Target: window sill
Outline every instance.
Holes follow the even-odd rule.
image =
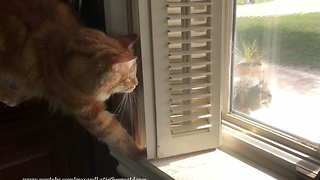
[[[200,179],[223,180],[246,179],[250,180],[250,179],[254,180],[258,179],[269,180],[275,179],[275,178],[259,169],[262,167],[257,168],[258,165],[243,158],[229,150],[224,147],[222,147],[215,150],[206,151],[173,157],[164,159],[155,160],[149,161],[161,170],[175,179],[180,180]]]
[[[176,179],[180,180],[199,179],[212,179],[223,180],[246,179],[250,180],[261,179],[265,180],[274,179],[285,180],[289,179],[293,180],[304,179],[312,179],[306,177],[306,176],[296,172],[297,165],[309,167],[315,172],[320,168],[304,162],[294,156],[281,151],[271,146],[268,146],[262,142],[255,139],[251,139],[245,134],[239,131],[235,131],[230,128],[223,126],[222,137],[223,146],[222,146],[216,150],[205,151],[183,155],[162,159],[158,159],[147,161],[135,162],[127,158],[115,149],[109,148],[111,149],[111,153],[119,162],[118,171],[126,177],[137,177],[155,180],[169,180]]]
[[[115,149],[111,148],[111,153],[119,162],[117,169],[120,173],[127,177],[137,177],[155,180],[170,180],[174,179],[181,180],[202,179],[223,180],[246,179],[250,180],[263,179],[263,180],[284,179],[285,178],[253,162],[237,154],[222,146],[215,150],[211,150],[188,154],[169,158],[146,161],[139,162],[135,162],[123,156],[120,152]]]

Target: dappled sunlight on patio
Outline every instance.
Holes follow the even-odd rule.
[[[273,67],[272,79],[274,80],[270,84],[270,88],[272,95],[272,103],[268,105],[270,107],[251,112],[251,117],[252,117],[277,128],[307,139],[316,143],[320,143],[320,137],[319,133],[320,121],[318,114],[320,102],[320,76],[300,71],[282,67]]]

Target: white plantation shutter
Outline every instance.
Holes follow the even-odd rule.
[[[222,0],[213,0],[209,1],[197,0],[156,0],[151,1],[153,54],[154,54],[154,71],[157,143],[157,155],[159,158],[218,147],[220,143],[221,125],[220,97],[221,77],[221,55],[222,19]]]

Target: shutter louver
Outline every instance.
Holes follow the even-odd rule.
[[[170,79],[171,118],[171,130],[173,134],[201,130],[211,127],[210,120],[210,113],[209,106],[201,105],[204,103],[210,104],[209,96],[210,98],[210,93],[207,85],[210,85],[210,77],[211,73],[209,67],[211,63],[209,55],[211,51],[208,45],[211,41],[211,39],[207,29],[199,30],[201,29],[193,30],[189,27],[203,26],[201,27],[210,27],[208,20],[211,16],[210,10],[211,2],[193,1],[182,1],[167,0],[168,21],[169,55]],[[177,31],[173,32],[169,30],[178,27],[184,29],[184,31]],[[178,86],[184,86],[185,88],[181,89],[175,88]],[[196,87],[192,86],[193,83],[199,83]],[[193,108],[182,108],[185,107],[190,107],[189,104]]]
[[[157,70],[160,66],[155,69],[155,77],[162,76],[158,73],[169,73],[163,77],[168,76],[170,82],[157,90],[157,84],[161,87],[159,78],[155,78],[156,96],[156,107],[165,106],[160,108],[163,110],[157,110],[158,152],[158,157],[165,157],[173,155],[217,147],[219,144],[220,124],[220,94],[212,94],[216,92],[220,93],[220,67],[213,67],[214,64],[219,65],[220,59],[215,59],[214,53],[218,53],[220,49],[213,50],[214,45],[213,28],[212,24],[214,15],[213,10],[215,5],[214,0],[210,1],[196,0],[168,0],[166,5],[167,15],[166,19],[167,25],[167,58],[160,60],[155,57],[155,66],[162,61],[168,61],[168,66],[166,71]],[[168,103],[164,98],[164,93],[160,95],[161,88],[168,93],[169,99]],[[164,3],[158,3],[154,3],[154,7]],[[170,114],[170,118],[166,119],[166,114]],[[168,86],[168,91],[164,90]],[[159,43],[164,42],[162,39]],[[216,42],[220,43],[220,39]]]

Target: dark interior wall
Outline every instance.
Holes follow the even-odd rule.
[[[105,0],[61,0],[63,1],[70,4],[74,7],[74,9],[80,12],[81,19],[85,22],[85,26],[87,27],[91,27],[97,29],[98,29],[104,32],[106,31],[105,20],[104,1]]]
[[[106,32],[105,19],[104,5],[104,1],[102,0],[82,0],[82,3],[80,11],[81,18],[84,20],[85,24],[85,26],[90,27],[101,30],[101,31]]]

